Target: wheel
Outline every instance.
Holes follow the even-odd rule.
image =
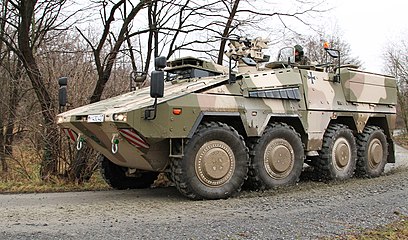
[[[115,164],[105,157],[101,155],[100,158],[100,168],[101,174],[105,180],[112,188],[120,190],[127,189],[137,189],[148,188],[156,180],[159,173],[157,172],[141,172],[137,171],[131,175],[127,175],[127,168],[119,166]]]
[[[303,168],[304,158],[304,148],[299,134],[291,127],[283,123],[274,123],[267,126],[262,136],[254,141],[250,145],[250,153],[251,163],[249,172],[248,185],[250,188],[263,190],[286,185],[292,185],[298,181]]]
[[[174,183],[179,191],[184,195],[192,199],[220,199],[227,198],[239,192],[247,176],[249,159],[248,150],[241,135],[233,128],[223,123],[213,122],[206,122],[201,124],[191,139],[184,145],[184,156],[180,159],[173,159],[171,164]]]
[[[388,151],[388,147],[386,137],[382,129],[376,126],[367,126],[362,133],[358,135],[357,140],[357,154],[358,158],[357,162],[356,175],[360,177],[378,177],[383,173],[385,165],[387,162]]]
[[[331,124],[327,129],[324,135],[323,140],[322,148],[319,152],[318,164],[316,164],[315,168],[324,178],[332,180],[344,180],[352,177],[354,173],[356,166],[357,153],[356,146],[356,142],[352,132],[346,125],[340,124]]]

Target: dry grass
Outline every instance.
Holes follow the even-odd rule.
[[[15,172],[11,173],[5,174],[0,174],[0,193],[33,193],[56,192],[83,191],[89,191],[106,190],[111,189],[105,182],[102,178],[99,172],[94,173],[90,180],[84,183],[77,183],[69,182],[63,179],[57,177],[53,177],[46,181],[41,180],[41,178],[35,174],[30,177],[25,176],[25,173],[20,174]]]
[[[402,134],[404,135],[395,136],[394,139],[395,143],[407,149],[408,149],[408,134]]]
[[[327,240],[331,239],[352,240],[382,240],[386,239],[391,240],[399,240],[408,239],[408,216],[400,216],[400,220],[382,227],[375,229],[365,230],[362,232],[345,235],[341,236],[337,236],[332,238],[322,238]]]
[[[39,173],[40,171],[41,153],[34,149],[28,144],[23,144],[14,146],[13,157],[7,159],[8,167],[8,173],[0,173],[0,193],[29,193],[52,192],[82,191],[105,190],[109,189],[109,187],[103,180],[98,171],[93,175],[90,181],[81,184],[77,183],[68,182],[62,178],[54,177],[47,181],[42,180]]]
[[[91,191],[106,190],[111,189],[104,181],[98,172],[94,174],[90,181],[81,184],[77,183],[68,182],[57,178],[54,178],[49,181],[45,182],[38,179],[34,179],[30,180],[26,179],[12,180],[0,180],[0,193],[33,193],[56,192],[83,191]]]

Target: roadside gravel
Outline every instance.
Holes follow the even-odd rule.
[[[294,187],[263,192],[243,192],[238,197],[226,200],[206,201],[191,201],[184,198],[173,187],[142,190],[35,194],[0,195],[0,239],[173,239],[313,239],[324,236],[334,236],[367,228],[373,228],[398,220],[400,214],[408,215],[408,170],[406,166],[408,155],[406,150],[397,148],[398,168],[394,165],[387,166],[387,174],[376,179],[353,179],[340,183],[331,183],[302,181]]]

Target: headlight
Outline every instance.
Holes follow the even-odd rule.
[[[126,122],[127,120],[127,114],[125,113],[118,113],[113,115],[113,120],[115,121]]]
[[[58,116],[57,119],[57,124],[59,124],[63,122],[63,117],[62,116]]]

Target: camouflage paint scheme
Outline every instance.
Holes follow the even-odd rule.
[[[165,83],[164,97],[158,100],[157,117],[153,120],[144,119],[145,109],[153,105],[154,101],[150,96],[148,87],[68,111],[58,115],[58,123],[61,128],[74,130],[75,135],[71,139],[82,137],[87,145],[100,152],[116,164],[131,168],[155,171],[163,171],[169,163],[169,156],[173,156],[170,150],[172,141],[191,138],[199,125],[205,119],[211,119],[233,125],[244,138],[261,136],[268,123],[274,121],[284,122],[292,126],[301,134],[307,156],[313,156],[322,146],[323,135],[330,122],[336,121],[347,124],[356,134],[362,132],[367,123],[375,121],[384,130],[387,137],[389,150],[388,162],[394,162],[394,154],[391,133],[394,128],[396,108],[396,83],[393,77],[366,72],[346,66],[340,69],[341,82],[334,81],[335,74],[314,66],[297,66],[284,68],[250,67],[239,61],[239,72],[235,83],[228,83],[229,77],[224,67],[201,60],[207,68],[223,74],[216,76],[177,80]],[[148,144],[149,148],[137,147],[132,144],[120,133],[118,129],[132,129]],[[103,122],[91,123],[87,122],[87,116],[96,114],[104,114]],[[112,153],[112,144],[114,138],[119,140],[117,153]],[[122,121],[114,120],[114,114],[126,114],[126,119]],[[173,114],[173,109],[181,109],[181,114],[177,115]],[[256,55],[264,46],[254,50]],[[176,66],[170,62],[167,66]]]

